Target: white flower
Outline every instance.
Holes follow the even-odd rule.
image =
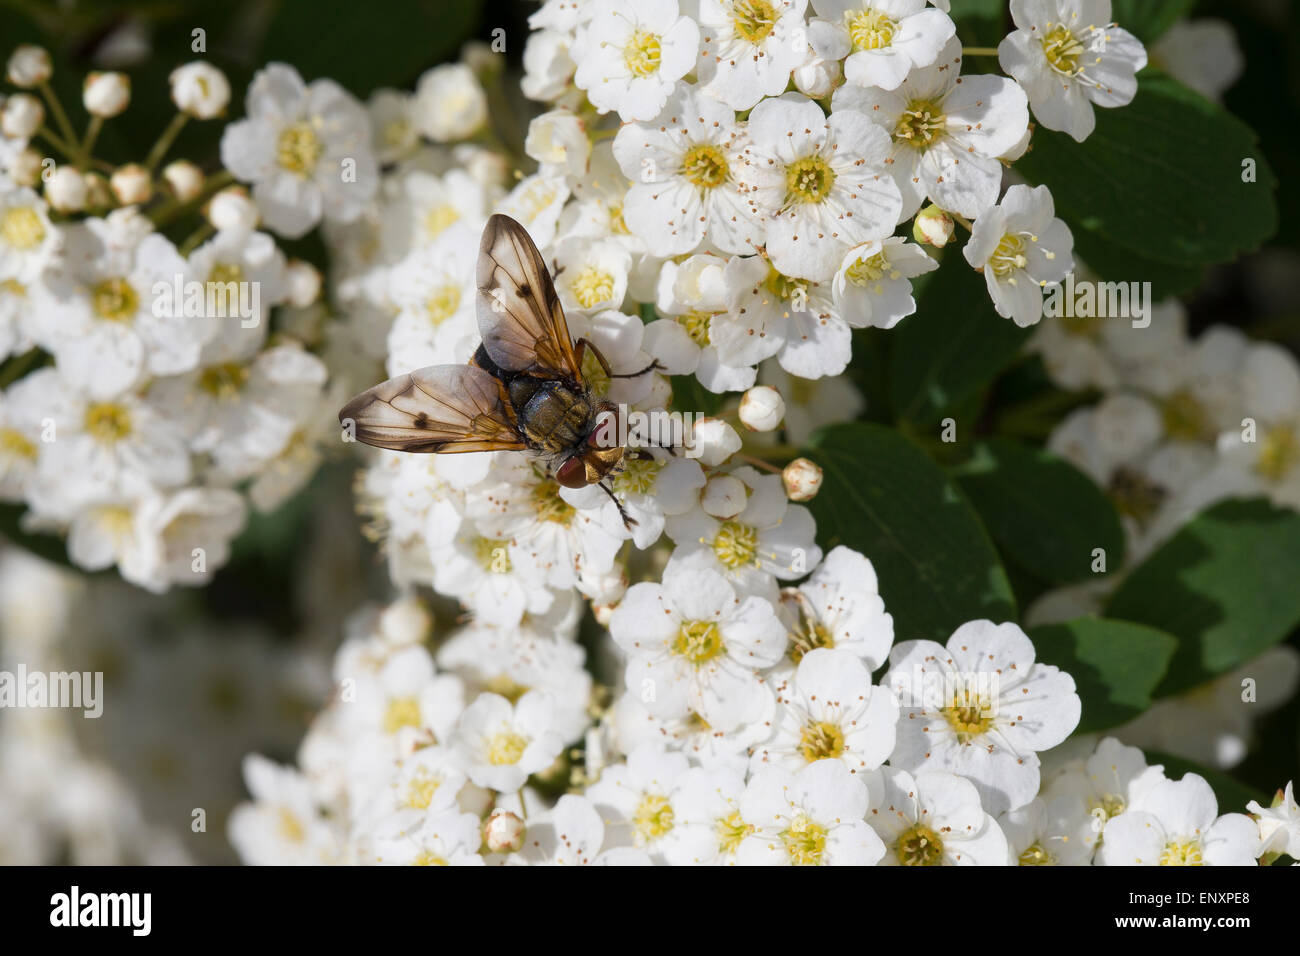
[[[587,172],[591,151],[591,143],[584,122],[569,110],[554,110],[535,117],[530,121],[525,142],[525,152],[542,166],[552,168],[559,173],[577,178],[581,177]]]
[[[379,89],[374,92],[366,105],[371,124],[373,142],[377,161],[382,164],[393,163],[405,158],[415,151],[420,142],[419,131],[415,128],[414,107],[415,101],[413,96],[403,91],[388,89]]]
[[[761,475],[751,467],[741,467],[732,473],[750,489],[745,509],[729,520],[720,521],[697,508],[668,518],[665,531],[678,546],[673,561],[680,561],[698,556],[705,565],[726,576],[741,593],[764,594],[775,600],[773,578],[788,579],[800,578],[821,559],[821,551],[814,542],[814,522],[806,508],[788,503],[779,475]]]
[[[452,745],[465,772],[475,784],[504,793],[517,791],[522,787],[529,775],[547,769],[560,754],[564,745],[563,737],[554,729],[555,709],[552,699],[543,692],[529,691],[514,704],[493,692],[480,694],[462,713],[452,733]]]
[[[525,96],[533,100],[544,101],[558,100],[568,89],[576,68],[570,53],[570,47],[573,38],[569,34],[555,30],[543,29],[531,33],[526,42],[523,57],[524,76],[521,81],[521,88]]]
[[[473,814],[449,811],[426,816],[420,825],[400,834],[376,838],[373,849],[376,862],[382,865],[451,866],[484,866],[484,859],[478,852],[482,841],[478,816]]]
[[[663,111],[649,123],[623,125],[613,141],[613,152],[623,172],[632,182],[622,210],[628,228],[643,239],[649,252],[659,256],[674,256],[695,251],[703,242],[732,253],[751,252],[764,242],[763,223],[746,191],[744,172],[748,139],[729,107],[684,85],[669,97]]]
[[[912,69],[931,65],[939,55],[945,43],[955,35],[955,25],[945,12],[927,7],[924,0],[812,0],[815,12],[833,25],[840,41],[840,47],[847,55],[844,65],[846,79],[851,83],[866,87],[895,89]]]
[[[786,399],[786,415],[783,425],[784,440],[794,445],[803,445],[820,426],[827,424],[855,420],[867,405],[863,396],[846,375],[830,376],[810,381],[791,375],[782,368],[778,361],[768,360],[760,366],[757,377],[760,382],[777,388]]]
[[[848,84],[836,91],[832,99],[833,113],[845,108],[860,110],[893,137],[887,165],[902,195],[901,219],[911,217],[927,198],[944,209],[974,218],[996,202],[1004,168],[997,158],[1017,144],[1029,127],[1026,95],[1013,80],[991,75],[961,75],[960,40],[949,40],[934,65],[913,70],[893,92]]]
[[[1040,780],[1038,752],[1060,744],[1077,725],[1082,707],[1072,678],[1054,666],[1035,663],[1033,643],[1016,624],[974,620],[957,628],[945,647],[929,640],[906,641],[895,646],[890,655],[890,670],[882,683],[894,690],[902,704],[897,745],[890,764],[908,770],[949,770],[964,775],[978,788],[985,807],[997,813],[1023,806],[1037,794]]]
[[[666,718],[681,717],[691,710],[711,726],[727,730],[754,719],[770,696],[758,673],[778,662],[785,648],[786,636],[769,601],[754,595],[739,597],[724,577],[699,563],[679,562],[665,570],[662,584],[643,582],[632,586],[612,615],[609,625],[611,637],[630,658],[625,674],[626,685],[652,713]]]
[[[803,64],[808,54],[805,15],[808,0],[700,0],[698,17],[702,36],[697,72],[703,90],[738,111],[752,108],[765,96],[778,96],[786,89],[792,71]]]
[[[433,242],[417,247],[388,272],[388,299],[398,311],[389,330],[387,372],[393,376],[431,365],[464,363],[472,356],[479,342],[474,302],[474,262],[478,250],[468,229],[454,225]]]
[[[1082,143],[1096,126],[1093,106],[1120,107],[1130,103],[1137,90],[1136,73],[1147,65],[1147,51],[1133,35],[1111,22],[1111,0],[1011,0],[1010,10],[1017,29],[1002,40],[998,48],[999,64],[1024,87],[1036,119],[1048,129],[1064,131]]]
[[[6,188],[0,181],[0,282],[11,279],[20,286],[35,282],[53,258],[60,245],[60,232],[49,220],[46,203],[32,190],[26,187]]]
[[[942,771],[925,771],[913,776],[905,771],[888,768],[882,770],[883,794],[866,817],[887,848],[882,865],[925,866],[1006,865],[1008,860],[1007,839],[994,819],[981,806],[979,793],[971,782],[958,775]]]
[[[310,782],[295,769],[282,767],[260,756],[250,755],[243,762],[244,779],[255,802],[237,806],[229,819],[228,836],[243,860],[252,865],[317,865],[331,861],[337,851],[335,837],[316,807]]]
[[[588,798],[565,793],[549,812],[530,818],[523,848],[506,861],[512,865],[647,865],[651,862],[643,851],[627,847],[602,850],[605,839],[605,828],[599,813]]]
[[[1224,92],[1234,85],[1244,69],[1245,59],[1230,23],[1220,19],[1207,17],[1193,20],[1179,20],[1158,37],[1150,52],[1151,63],[1213,102],[1220,103]]]
[[[170,75],[171,97],[179,110],[201,120],[214,118],[223,114],[230,100],[231,92],[229,82],[222,71],[203,61],[195,61],[177,68]]]
[[[616,111],[624,121],[650,120],[661,110],[677,82],[695,66],[700,30],[695,21],[678,13],[678,0],[596,0],[580,52],[575,51],[577,66],[574,81],[600,113]]]
[[[1054,203],[1048,187],[1016,185],[1009,189],[999,204],[983,212],[975,222],[970,238],[962,252],[972,267],[983,273],[990,296],[998,313],[1024,328],[1039,322],[1043,314],[1042,286],[1063,279],[1073,268],[1073,238],[1068,226],[1054,215]]]
[[[680,263],[669,260],[661,267],[657,293],[657,310],[670,319],[651,322],[645,329],[645,346],[670,375],[694,375],[706,389],[715,393],[746,389],[754,383],[755,370],[748,366],[733,367],[722,363],[718,348],[711,343],[710,328],[713,318],[727,312],[724,269],[728,261],[717,256],[702,254],[688,257]]]
[[[817,648],[833,648],[845,651],[859,658],[869,671],[877,670],[886,660],[893,640],[893,620],[879,595],[876,573],[870,561],[860,553],[841,545],[832,549],[807,580],[795,589],[784,589],[778,611],[791,635],[794,654],[805,654]]]
[[[870,241],[848,250],[833,280],[832,291],[836,308],[852,327],[892,328],[903,318],[917,311],[912,295],[911,279],[938,268],[939,263],[918,244],[905,241],[902,237],[890,237],[880,241]]]
[[[1049,802],[1037,797],[1024,807],[1001,814],[997,821],[1007,840],[1010,865],[1026,866],[1053,865],[1085,866],[1090,864],[1093,852],[1094,821],[1083,809],[1082,801],[1076,797],[1065,797]]]
[[[453,229],[477,235],[486,221],[488,201],[485,189],[462,169],[453,169],[440,176],[418,169],[414,169],[395,180],[387,180],[381,207],[380,230],[383,244],[392,262],[399,261],[412,250],[433,243]],[[462,234],[457,240],[463,244],[469,239]],[[472,251],[478,249],[475,241]]]
[[[481,84],[471,68],[463,63],[438,65],[422,75],[417,86],[413,113],[416,129],[432,140],[440,143],[469,138],[486,123],[488,115],[487,96]]]
[[[688,769],[689,763],[684,754],[667,752],[653,745],[643,745],[629,753],[626,763],[607,767],[596,784],[588,788],[586,794],[602,814],[607,828],[607,838],[613,843],[622,845],[630,842],[649,853],[653,862],[662,862],[671,854],[676,856],[680,834],[677,830],[672,796],[675,784]]]
[[[749,116],[750,161],[741,174],[759,210],[772,216],[767,225],[767,252],[775,269],[790,277],[820,281],[832,279],[848,247],[890,235],[903,207],[898,188],[886,171],[891,148],[889,136],[866,116],[852,109],[836,109],[828,118],[816,103],[795,92],[757,104]]]
[[[882,840],[863,819],[873,802],[867,786],[837,761],[822,760],[808,765],[796,773],[774,767],[759,771],[750,780],[739,803],[743,821],[753,829],[742,841],[736,856],[741,865],[825,865],[872,866],[886,854]]]
[[[221,161],[237,178],[254,183],[253,196],[268,227],[290,238],[301,237],[321,220],[355,221],[374,194],[378,181],[375,159],[370,149],[370,124],[363,106],[339,85],[325,78],[306,85],[294,68],[281,64],[271,64],[256,75],[247,90],[246,119],[227,126],[221,141]]]
[[[1107,822],[1098,860],[1101,865],[1118,866],[1138,865],[1185,866],[1192,865],[1253,866],[1260,851],[1260,834],[1255,822],[1244,814],[1234,813],[1219,816],[1217,800],[1209,784],[1197,774],[1188,773],[1180,781],[1162,780],[1152,786],[1134,807]]]
[[[146,539],[157,542],[156,566],[147,579],[132,573],[128,567],[122,567],[123,578],[159,593],[172,584],[196,587],[208,584],[214,573],[229,560],[231,541],[245,526],[247,509],[242,496],[230,489],[193,487],[184,489],[166,498],[149,497],[140,507],[137,520]]]
[[[1087,831],[1080,832],[1079,837],[1091,852],[1101,843],[1109,820],[1140,803],[1147,791],[1159,781],[1166,779],[1161,765],[1148,766],[1144,754],[1138,748],[1125,745],[1113,737],[1105,737],[1085,760],[1069,762],[1044,781],[1041,796],[1053,806],[1068,806],[1070,801],[1078,801],[1079,809],[1087,815],[1090,825]]]
[[[631,531],[632,539],[638,549],[647,549],[659,539],[668,517],[686,512],[697,503],[705,478],[698,461],[654,449],[642,456],[625,458],[622,469],[608,483],[628,515],[636,522]],[[561,489],[560,494],[564,501],[583,511],[598,511],[603,526],[619,535],[623,534],[623,520],[614,502],[596,485],[580,489]]]
[[[1247,808],[1257,819],[1261,843],[1260,854],[1281,853],[1300,860],[1300,810],[1293,793],[1293,783],[1288,781],[1284,791],[1278,790],[1271,806],[1266,808],[1253,800],[1247,804]]]
[[[25,394],[37,379],[32,374],[15,383],[0,396],[0,500],[15,501],[22,499],[36,470],[39,455],[43,410]]]
[[[899,710],[898,701],[889,690],[871,685],[871,676],[858,657],[846,651],[820,647],[804,655],[793,677],[776,687],[778,710],[771,739],[754,750],[750,768],[757,773],[766,765],[779,766],[793,772],[815,761],[838,760],[854,775],[875,770],[888,758],[894,747]]]
[[[607,309],[618,309],[626,295],[631,261],[631,256],[623,245],[612,239],[592,241],[577,237],[560,242],[556,250],[555,261],[560,271],[555,284],[561,302],[566,310],[594,312]]]

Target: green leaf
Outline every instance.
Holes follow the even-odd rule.
[[[73,567],[67,555],[66,546],[61,538],[53,534],[35,533],[22,530],[20,526],[20,519],[27,509],[24,504],[0,504],[0,536],[12,543],[47,561],[69,568]]]
[[[982,276],[970,269],[957,249],[944,257],[951,260],[935,273],[918,301],[918,311],[891,330],[894,349],[891,364],[891,398],[897,416],[919,423],[933,422],[974,396],[1011,362],[1033,330],[1022,329],[995,313]]]
[[[1171,779],[1179,780],[1187,773],[1195,773],[1206,779],[1215,793],[1218,803],[1218,814],[1233,813],[1247,813],[1246,805],[1254,799],[1264,806],[1270,806],[1271,796],[1220,771],[1202,766],[1184,758],[1159,751],[1147,750],[1145,754],[1148,765],[1163,765],[1165,775]]]
[[[998,621],[1013,620],[1017,614],[1009,582],[985,530],[956,485],[924,453],[892,429],[866,422],[832,426],[816,433],[806,454],[824,469],[824,486],[810,505],[818,524],[819,541],[826,550],[841,543],[866,555],[875,567],[886,608],[894,617],[897,640],[920,638],[945,641],[956,627],[969,620],[986,618]]]
[[[1178,20],[1190,14],[1196,0],[1161,0],[1157,3],[1150,0],[1113,0],[1112,19],[1119,27],[1128,31],[1146,44],[1156,39]]]
[[[1161,631],[1123,621],[1094,618],[1082,618],[1070,622],[1036,627],[1028,632],[1034,644],[1037,660],[1061,668],[1074,678],[1082,704],[1082,717],[1076,733],[1092,733],[1119,725],[1139,715],[1151,705],[1153,692],[1160,682],[1178,645],[1177,639]]]
[[[1276,179],[1259,149],[1255,132],[1247,125],[1169,77],[1149,70],[1140,76],[1138,94],[1130,105],[1115,109],[1096,109],[1096,130],[1081,144],[1065,134],[1038,127],[1031,149],[1016,165],[1031,182],[1048,184],[1055,198],[1057,213],[1077,229],[1086,230],[1144,258],[1183,267],[1230,261],[1257,247],[1277,230]],[[1242,182],[1243,160],[1256,159],[1256,182]],[[1113,278],[1142,281],[1141,260],[1135,260],[1129,274]]]
[[[1179,639],[1181,644],[1158,696],[1185,691],[1250,660],[1285,638],[1300,621],[1300,592],[1295,571],[1300,565],[1300,513],[1275,508],[1265,500],[1229,500],[1202,512],[1129,574],[1108,605],[1105,616],[1143,623],[1165,630]]]
[[[1135,276],[1152,283],[1151,292],[1153,302],[1159,302],[1167,298],[1191,293],[1199,287],[1204,278],[1206,266],[1181,266],[1154,260],[1128,249],[1119,247],[1067,217],[1066,221],[1073,233],[1076,264],[1081,260],[1104,281],[1131,281]]]
[[[1107,568],[1122,567],[1124,548],[1123,530],[1112,504],[1092,480],[1069,463],[1049,453],[1006,439],[997,438],[978,444],[972,457],[953,472],[996,542],[1017,563],[1050,582],[1065,583],[1093,578],[1093,549],[1104,548]]]

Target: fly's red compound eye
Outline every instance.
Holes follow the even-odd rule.
[[[575,455],[564,460],[556,470],[555,475],[557,482],[564,487],[579,489],[586,486],[586,470],[582,459]]]

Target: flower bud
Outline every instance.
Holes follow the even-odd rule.
[[[788,464],[782,471],[782,481],[787,496],[791,501],[802,502],[810,500],[815,497],[820,489],[823,478],[823,469],[807,458],[798,458]]]
[[[708,515],[723,521],[729,520],[739,514],[747,505],[747,489],[743,482],[731,475],[713,475],[707,482],[701,495],[701,507]]]
[[[43,48],[27,44],[17,46],[8,60],[6,74],[10,83],[21,88],[33,88],[47,81],[52,76],[52,67],[49,53]]]
[[[53,209],[65,213],[78,211],[86,206],[88,192],[86,180],[75,167],[68,165],[59,165],[45,185],[44,192],[46,200]]]
[[[88,74],[83,86],[83,105],[90,115],[106,118],[117,116],[125,110],[130,100],[130,79],[125,74],[114,72],[93,72]]]
[[[109,180],[109,186],[118,203],[123,206],[146,203],[153,195],[152,179],[150,173],[140,164],[132,163],[121,166],[113,172]]]
[[[107,178],[101,174],[93,171],[83,173],[86,189],[86,197],[84,207],[86,211],[100,211],[107,210],[114,205],[114,197]]]
[[[913,234],[917,242],[941,248],[950,242],[956,224],[949,214],[933,204],[928,204],[915,216]]]
[[[444,64],[431,68],[420,77],[417,87],[413,114],[416,126],[426,136],[435,142],[443,143],[469,138],[487,122],[488,108],[486,93],[471,68],[463,64]]]
[[[397,600],[382,611],[379,617],[379,631],[386,641],[395,645],[422,644],[429,636],[432,626],[432,620],[423,603],[411,596]]]
[[[706,418],[694,425],[692,437],[692,450],[702,465],[713,467],[720,465],[726,461],[742,447],[742,441],[737,432],[727,423],[718,419]]]
[[[256,228],[259,218],[259,213],[256,205],[249,197],[243,187],[229,187],[218,192],[208,204],[207,215],[210,223],[219,231],[236,231],[249,232]]]
[[[11,179],[20,186],[33,187],[40,181],[42,169],[43,157],[35,149],[27,148],[15,155],[11,161],[8,171]]]
[[[223,114],[230,100],[231,90],[225,73],[205,61],[195,61],[177,68],[170,74],[171,98],[180,111],[200,120],[212,119]]]
[[[167,165],[162,172],[162,178],[177,199],[183,202],[187,202],[196,198],[202,193],[206,179],[201,169],[195,164],[187,160],[177,160]]]
[[[496,853],[513,852],[518,850],[522,847],[526,833],[526,828],[522,819],[514,813],[503,809],[494,809],[484,825],[483,832],[483,840],[489,851]]]
[[[780,425],[785,413],[785,403],[779,392],[771,386],[756,386],[749,389],[742,398],[739,408],[739,419],[750,431],[772,431]]]
[[[34,135],[44,122],[45,110],[39,99],[29,94],[19,93],[11,96],[5,101],[3,111],[0,115],[0,129],[7,138],[27,140]]]
[[[286,271],[289,304],[295,307],[304,308],[316,302],[321,293],[322,279],[318,270],[308,262],[294,259],[288,263]]]
[[[793,72],[793,80],[796,88],[807,97],[817,99],[830,95],[840,78],[841,66],[838,60],[824,59],[796,68]]]

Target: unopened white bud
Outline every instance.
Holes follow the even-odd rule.
[[[0,115],[0,129],[7,138],[27,140],[34,135],[44,122],[45,110],[40,100],[30,94],[20,93],[11,96],[5,101],[3,111]]]
[[[913,234],[917,242],[940,248],[946,245],[951,239],[955,226],[954,220],[948,213],[933,204],[928,204],[915,216]]]
[[[52,66],[49,54],[45,49],[34,45],[25,44],[17,46],[8,60],[6,74],[10,83],[21,88],[33,88],[47,81],[52,76]]]
[[[749,430],[765,432],[773,430],[781,424],[785,414],[785,403],[779,392],[771,386],[755,386],[746,391],[739,406],[739,419]]]
[[[88,192],[86,180],[75,167],[68,165],[61,165],[56,167],[49,180],[45,183],[44,196],[52,208],[60,212],[74,212],[83,209],[86,204]]]
[[[521,849],[526,833],[526,827],[523,820],[513,812],[501,809],[495,809],[484,824],[483,839],[489,851],[496,853],[513,852]]]
[[[110,188],[119,205],[143,204],[151,198],[153,193],[152,177],[143,165],[132,163],[120,167],[113,172],[109,180]]]
[[[817,99],[830,95],[840,78],[841,69],[839,60],[825,59],[794,69],[792,78],[797,89],[807,97]]]
[[[93,72],[88,74],[83,86],[83,105],[90,115],[106,118],[117,116],[127,108],[130,100],[130,81],[127,75],[116,72]]]
[[[701,508],[707,514],[722,521],[732,519],[745,508],[748,499],[746,485],[733,475],[713,475],[707,482],[701,495]]]
[[[392,644],[401,645],[424,643],[431,631],[432,620],[427,610],[420,601],[412,597],[398,599],[387,607],[380,614],[378,624],[379,631],[385,640]]]
[[[230,187],[220,191],[213,197],[208,205],[207,216],[211,224],[219,231],[228,231],[249,232],[256,228],[259,218],[259,213],[256,205],[242,187]]]
[[[183,202],[187,202],[196,198],[202,193],[206,179],[201,169],[194,163],[187,160],[177,160],[167,165],[162,172],[162,178],[177,199]]]
[[[693,431],[693,451],[703,465],[713,467],[723,464],[742,447],[742,441],[737,431],[724,421],[706,417],[695,425]]]
[[[219,69],[204,61],[195,61],[177,68],[170,74],[171,98],[179,110],[195,118],[203,120],[214,118],[223,114],[230,100],[231,89],[225,74]]]
[[[823,469],[807,458],[798,458],[786,465],[782,472],[782,481],[788,499],[798,502],[808,501],[815,497],[820,489],[823,478]]]
[[[286,273],[289,304],[295,307],[304,308],[315,303],[320,296],[322,283],[322,277],[318,270],[309,263],[301,260],[291,260],[287,266]]]
[[[20,186],[34,187],[40,180],[41,176],[43,158],[35,149],[27,148],[18,153],[11,161],[8,172],[11,179]]]
[[[89,171],[82,174],[86,187],[85,209],[88,211],[105,210],[114,205],[114,197],[107,178],[97,172]]]

